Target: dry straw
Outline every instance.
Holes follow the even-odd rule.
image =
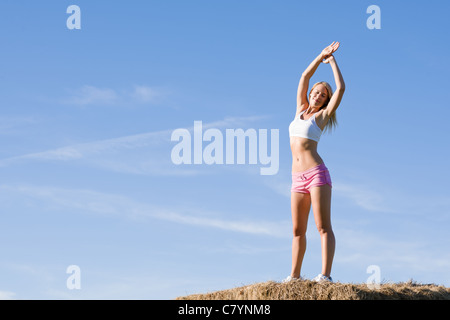
[[[286,283],[282,283],[271,281],[244,286],[232,289],[203,294],[194,294],[176,298],[178,300],[381,300],[446,300],[450,300],[450,288],[430,284],[424,285],[411,282],[391,284],[380,284],[378,289],[370,288],[365,284],[320,283],[307,280],[299,280]]]

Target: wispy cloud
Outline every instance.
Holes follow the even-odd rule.
[[[139,101],[145,103],[149,103],[157,101],[157,99],[159,99],[163,93],[160,89],[153,88],[148,86],[136,85],[131,95],[131,97],[137,101]]]
[[[21,155],[0,160],[0,167],[33,161],[47,162],[62,161],[75,161],[83,165],[92,166],[106,170],[125,173],[152,175],[150,174],[165,175],[188,175],[197,174],[200,172],[191,166],[186,166],[174,171],[174,165],[170,159],[170,153],[174,144],[171,140],[171,134],[174,129],[168,129],[159,131],[149,132],[109,139],[99,140],[85,143],[75,144],[53,149]],[[203,124],[203,129],[212,128],[231,128],[244,125],[265,118],[265,116],[255,116],[251,117],[228,117],[224,119]],[[192,132],[193,130],[193,124],[185,128]]]
[[[158,206],[151,204],[139,202],[125,196],[116,194],[111,194],[83,189],[70,189],[40,186],[35,186],[25,185],[19,186],[1,185],[0,189],[3,195],[37,201],[42,209],[54,210],[56,208],[63,208],[67,210],[75,210],[78,212],[93,213],[105,216],[124,218],[132,220],[145,221],[148,219],[158,219],[180,224],[258,235],[278,237],[290,237],[289,221],[266,221],[250,219],[250,218],[238,220],[225,218],[223,214],[202,211],[194,209],[184,210]]]
[[[142,85],[135,85],[132,89],[124,90],[118,90],[110,88],[102,88],[90,85],[85,85],[80,88],[69,90],[69,95],[61,100],[65,104],[81,106],[92,106],[115,105],[126,105],[140,103],[157,103],[161,98],[167,94],[167,90],[159,88]]]
[[[399,217],[403,216],[407,216],[410,221],[412,217],[416,218],[420,217],[429,221],[434,221],[444,223],[449,221],[448,212],[450,208],[450,201],[444,192],[436,192],[432,194],[419,194],[413,193],[403,190],[405,186],[401,184],[395,185],[387,185],[380,187],[376,187],[378,184],[375,178],[372,180],[362,181],[352,184],[339,182],[333,183],[333,190],[335,197],[341,200],[349,201],[354,205],[366,211],[390,214],[394,214]]]
[[[406,236],[401,239],[397,237],[383,233],[375,232],[371,230],[358,230],[340,227],[339,230],[338,240],[341,248],[339,255],[336,255],[336,264],[360,265],[362,270],[366,268],[370,265],[376,265],[380,266],[383,278],[387,280],[392,280],[391,273],[398,273],[395,271],[400,269],[405,278],[400,280],[405,281],[412,278],[428,281],[432,278],[438,279],[437,283],[448,283],[447,271],[450,267],[450,255],[445,250],[445,245],[442,243],[434,243],[432,239],[419,239]]]
[[[345,198],[350,199],[353,203],[362,208],[369,211],[384,212],[393,212],[393,209],[387,206],[386,205],[386,200],[383,195],[383,194],[378,191],[370,189],[366,186],[362,185],[351,184],[341,183],[343,182],[338,182],[333,184],[333,191],[335,192],[336,196]]]
[[[118,102],[119,96],[113,89],[107,88],[99,88],[92,86],[86,85],[77,90],[73,90],[70,96],[64,100],[65,103],[83,106],[98,104],[113,104]]]
[[[170,141],[170,136],[171,130],[162,130],[164,131],[151,132],[133,135],[110,139],[101,140],[85,143],[76,144],[72,145],[40,152],[27,154],[6,159],[0,161],[0,165],[10,164],[22,160],[73,160],[86,158],[92,155],[100,154],[103,152],[117,152],[123,149],[132,149],[149,146],[149,145],[166,141]]]
[[[14,300],[14,297],[17,295],[13,292],[7,291],[0,291],[0,300]]]
[[[385,196],[380,192],[376,190],[372,190],[366,186],[360,185],[354,185],[338,182],[333,182],[333,193],[335,197],[350,200],[355,205],[365,210],[381,212],[391,212],[394,210],[385,205]],[[289,197],[291,196],[291,177],[290,172],[279,172],[282,173],[266,181],[266,186],[282,196]]]
[[[9,117],[3,116],[1,117],[0,118],[0,134],[2,135],[4,134],[19,133],[22,131],[19,129],[25,126],[37,123],[39,121],[34,117],[28,116]]]
[[[239,221],[216,218],[200,217],[190,216],[177,213],[165,213],[162,219],[184,224],[221,229],[223,230],[260,235],[264,235],[278,237],[290,237],[290,232],[289,224],[285,222],[277,222],[261,221],[247,220],[249,221],[241,220]]]

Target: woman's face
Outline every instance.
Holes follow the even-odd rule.
[[[326,101],[328,97],[328,92],[326,88],[323,84],[319,84],[313,88],[310,94],[310,106],[312,107],[316,107],[320,108]]]

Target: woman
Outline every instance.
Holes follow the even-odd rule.
[[[339,47],[339,42],[334,42],[320,53],[302,74],[297,92],[297,108],[295,118],[289,126],[290,142],[293,157],[292,172],[291,205],[293,228],[292,255],[292,267],[291,274],[284,281],[290,281],[296,279],[301,279],[300,274],[303,259],[306,248],[306,232],[309,212],[312,205],[316,225],[320,234],[322,253],[322,272],[313,280],[318,282],[325,281],[332,281],[331,271],[335,248],[335,239],[331,224],[331,190],[332,186],[329,172],[317,151],[318,143],[322,132],[335,126],[336,122],[336,111],[344,94],[345,86],[341,73],[333,54]],[[307,93],[310,79],[322,62],[331,66],[336,84],[336,90],[334,94],[329,84],[325,82],[315,83],[309,94],[309,101]]]

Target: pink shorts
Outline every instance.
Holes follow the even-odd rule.
[[[307,170],[303,172],[298,172],[292,173],[292,183],[291,192],[310,193],[310,190],[312,187],[316,187],[328,184],[328,185],[332,186],[331,178],[327,167],[323,164],[317,166]]]

